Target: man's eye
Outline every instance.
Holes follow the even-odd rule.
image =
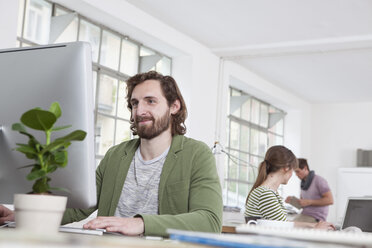
[[[137,107],[138,103],[139,102],[133,102],[131,103],[132,107]]]
[[[155,103],[155,101],[151,99],[150,99],[147,101],[151,104]]]

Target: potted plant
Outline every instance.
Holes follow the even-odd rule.
[[[28,142],[24,144],[18,143],[15,149],[25,155],[29,159],[34,161],[30,164],[19,168],[31,168],[30,173],[25,177],[29,180],[34,181],[31,192],[27,194],[16,194],[14,198],[15,216],[17,229],[23,229],[42,232],[57,232],[67,203],[67,197],[63,196],[55,196],[51,194],[51,190],[62,190],[64,189],[51,187],[49,183],[51,179],[49,175],[58,169],[66,166],[68,162],[68,153],[67,149],[72,141],[83,141],[87,133],[81,130],[76,130],[62,137],[51,140],[51,133],[71,127],[72,125],[55,127],[54,125],[61,116],[62,112],[58,102],[53,102],[48,110],[43,110],[40,108],[36,108],[26,111],[20,118],[21,123],[13,123],[12,130],[16,131],[28,137]],[[26,127],[36,130],[41,131],[45,133],[45,144],[41,143],[31,134],[27,131]],[[42,225],[34,225],[38,223]]]

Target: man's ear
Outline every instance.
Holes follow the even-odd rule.
[[[179,112],[177,111],[179,111],[181,107],[180,105],[180,101],[178,99],[174,101],[171,105],[170,109],[170,113],[173,115],[177,113]]]

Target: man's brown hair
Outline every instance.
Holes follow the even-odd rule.
[[[186,133],[186,127],[184,123],[187,117],[187,109],[183,98],[175,80],[170,76],[165,76],[155,71],[149,71],[149,72],[137,74],[131,77],[127,81],[127,106],[131,113],[130,123],[131,125],[130,127],[133,133],[133,135],[137,135],[137,132],[132,113],[131,97],[135,87],[140,84],[147,80],[155,80],[159,81],[163,94],[167,101],[169,107],[178,99],[180,103],[180,108],[178,112],[172,115],[171,125],[171,132],[173,137],[176,134],[182,135]]]
[[[301,170],[305,168],[306,166],[307,170],[309,170],[310,172],[309,166],[306,159],[302,158],[298,158],[298,163],[299,167]]]

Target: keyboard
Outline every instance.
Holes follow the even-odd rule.
[[[302,228],[287,228],[269,227],[265,227],[253,225],[249,225],[245,224],[236,227],[236,233],[249,233],[272,236],[292,239],[309,241],[313,241],[327,243],[331,243],[356,246],[361,245],[361,246],[372,247],[372,233],[360,232],[329,231],[320,229]]]

